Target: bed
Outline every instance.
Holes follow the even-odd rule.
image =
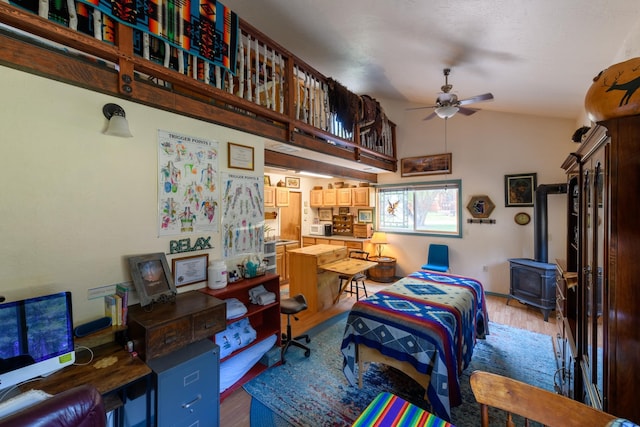
[[[483,288],[480,282],[471,278],[427,271],[418,271],[403,278],[381,291],[354,304],[349,314],[341,347],[343,358],[343,372],[351,385],[356,385],[356,362],[358,366],[359,384],[361,388],[364,362],[374,362],[383,363],[399,369],[425,387],[425,397],[430,403],[435,414],[450,421],[451,407],[461,404],[459,375],[470,363],[476,338],[484,338],[488,331],[488,319]]]

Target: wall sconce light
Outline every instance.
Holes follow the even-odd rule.
[[[385,244],[388,244],[387,239],[386,233],[382,232],[374,232],[371,239],[370,243],[374,245],[376,250],[377,256],[379,259],[382,255],[382,251],[384,247]]]
[[[132,137],[126,117],[124,109],[120,106],[112,103],[108,103],[103,106],[103,115],[109,120],[108,125],[103,134],[122,137]]]

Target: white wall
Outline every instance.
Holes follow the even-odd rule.
[[[407,274],[417,269],[425,262],[429,243],[444,243],[450,246],[451,272],[480,279],[487,291],[508,294],[509,288],[509,258],[521,257],[534,258],[533,222],[533,208],[504,207],[504,175],[536,172],[538,184],[564,183],[567,179],[560,166],[565,159],[578,145],[570,141],[575,128],[575,121],[559,119],[500,113],[483,110],[471,116],[457,115],[447,121],[447,138],[445,151],[445,123],[443,119],[422,120],[430,111],[404,111],[410,104],[380,100],[388,116],[397,124],[398,158],[452,152],[452,174],[405,178],[400,178],[400,173],[379,175],[380,184],[422,182],[450,179],[462,179],[463,238],[441,238],[397,235],[388,235],[390,243],[383,254],[397,257],[397,275]],[[549,263],[565,257],[566,201],[564,195],[550,195],[549,200]],[[473,195],[488,195],[496,206],[491,216],[497,224],[467,224],[466,219],[472,218],[466,206]],[[514,215],[521,210],[530,213],[532,220],[529,225],[521,226],[514,223]]]
[[[40,294],[46,291],[69,290],[73,293],[74,323],[79,324],[103,315],[103,299],[88,300],[88,289],[130,280],[126,256],[169,251],[169,241],[209,236],[180,235],[159,238],[157,231],[157,130],[162,129],[218,141],[220,172],[227,170],[227,141],[255,147],[255,175],[263,176],[263,139],[241,132],[144,106],[6,68],[0,66],[0,92],[2,96],[2,113],[0,119],[2,155],[0,203],[0,295]],[[100,133],[107,122],[102,113],[102,105],[113,101],[124,108],[134,137],[127,139],[107,136]],[[220,233],[211,233],[214,248],[208,252],[210,261],[221,257]],[[203,283],[191,287],[203,287]]]

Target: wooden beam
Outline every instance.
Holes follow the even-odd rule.
[[[315,160],[298,157],[265,149],[265,166],[269,166],[297,170],[302,170],[330,175],[342,178],[377,183],[377,174],[365,172],[343,167],[337,165],[320,162]]]

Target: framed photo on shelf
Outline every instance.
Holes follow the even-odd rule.
[[[339,207],[339,215],[348,215],[350,213],[350,209],[347,207]]]
[[[358,210],[358,222],[363,223],[372,223],[373,221],[373,210],[371,209],[362,209]]]
[[[332,209],[319,209],[318,212],[318,217],[320,221],[331,221],[332,219]]]
[[[534,206],[534,195],[537,184],[537,173],[528,173],[526,174],[519,174],[505,175],[505,207],[530,207]]]
[[[208,254],[204,254],[173,259],[172,264],[173,279],[176,287],[200,282],[207,281],[208,277],[207,271],[208,263]]]
[[[231,168],[249,170],[254,170],[254,148],[250,146],[247,146],[230,142],[228,142],[228,167]]]
[[[296,177],[285,177],[285,186],[288,188],[300,189],[300,178]]]
[[[167,301],[173,299],[176,294],[176,290],[166,257],[164,253],[155,253],[139,256],[129,257],[130,273],[142,307],[149,305],[157,301]]]
[[[452,174],[452,153],[441,154],[406,158],[401,159],[401,176],[406,177],[426,175],[445,174]]]

